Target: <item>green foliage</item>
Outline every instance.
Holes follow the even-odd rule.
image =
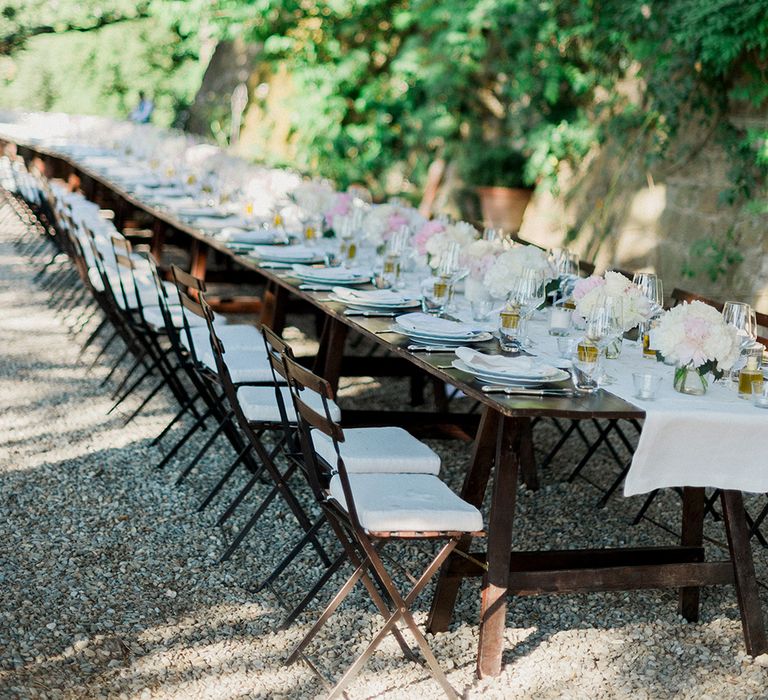
[[[184,14],[187,3],[164,0],[139,3],[119,0],[109,3],[93,0],[77,3],[54,3],[41,0],[8,4],[0,13],[0,46],[12,46],[13,52],[8,56],[0,56],[0,104],[8,108],[35,109],[125,117],[136,104],[139,90],[143,90],[154,99],[156,106],[152,121],[165,126],[181,124],[199,86],[203,69],[198,60],[198,22]]]
[[[311,3],[294,0],[214,0],[210,15],[225,33],[263,42],[266,62],[286,64],[296,86],[296,99],[289,105],[297,164],[344,183],[365,180],[376,192],[419,190],[429,161],[439,156],[455,160],[470,184],[546,184],[554,188],[563,161],[577,162],[607,134],[635,143],[651,145],[651,158],[665,159],[678,131],[695,118],[703,124],[718,124],[717,136],[734,154],[733,186],[723,199],[736,202],[748,199],[765,172],[765,134],[745,136],[722,118],[730,100],[744,100],[762,106],[768,93],[765,69],[768,56],[768,0],[521,0],[320,0]],[[629,76],[638,76],[646,88],[639,100],[627,94],[622,82]]]
[[[731,228],[723,238],[706,237],[695,242],[690,246],[689,259],[684,265],[682,273],[689,278],[705,275],[710,281],[715,282],[722,276],[727,274],[732,267],[743,261],[743,256],[739,249],[738,243]]]

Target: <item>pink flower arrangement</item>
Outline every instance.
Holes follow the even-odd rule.
[[[334,225],[334,219],[337,217],[343,217],[349,215],[351,210],[353,198],[352,194],[346,192],[341,193],[337,193],[334,198],[331,206],[324,214],[327,225],[332,229]]]
[[[444,232],[446,228],[445,224],[439,220],[435,219],[426,222],[413,237],[413,242],[418,253],[423,256],[427,254],[427,243],[436,234]]]
[[[593,276],[578,279],[575,284],[572,295],[575,302],[578,302],[594,290],[605,286],[605,281],[603,277]]]
[[[662,357],[679,365],[702,368],[706,371],[722,372],[731,369],[740,355],[740,340],[735,327],[727,324],[720,313],[712,307],[699,301],[694,301],[676,306],[661,317],[659,324],[651,333],[651,343]]]

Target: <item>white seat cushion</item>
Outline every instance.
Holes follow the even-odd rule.
[[[104,285],[101,277],[98,271],[95,267],[90,267],[88,271],[88,275],[90,282],[94,289],[98,292],[104,291]]]
[[[340,443],[346,468],[349,473],[413,473],[437,475],[440,471],[441,463],[440,457],[429,447],[411,435],[404,429],[396,427],[368,427],[344,429],[345,442]],[[312,440],[317,454],[329,464],[334,466],[336,459],[332,439],[319,431],[312,430]]]
[[[483,527],[482,516],[478,509],[461,499],[436,476],[424,474],[350,474],[349,478],[356,509],[362,527],[371,532],[481,531]],[[330,494],[342,507],[347,508],[339,476],[335,474],[330,483]]]
[[[237,397],[244,414],[249,421],[256,422],[281,422],[281,418],[274,387],[242,387],[238,390]],[[297,423],[296,414],[288,388],[283,385],[280,389],[289,422]],[[308,405],[322,415],[324,415],[324,410],[320,396],[316,393],[306,390],[304,394],[305,400]],[[329,411],[334,421],[340,420],[341,411],[335,402],[329,402]]]
[[[235,350],[226,353],[224,358],[233,383],[260,382],[266,383],[274,381],[271,366],[265,352],[239,351]],[[198,355],[198,359],[209,369],[215,373],[218,372],[212,350],[204,355]]]
[[[165,328],[163,317],[159,306],[151,306],[147,307],[143,307],[144,318],[149,324],[155,328]],[[200,331],[208,340],[208,331],[205,319],[200,317],[193,313],[187,312],[187,318],[188,322],[193,332]],[[175,328],[182,328],[183,324],[183,311],[181,306],[169,306],[169,310],[173,324]],[[186,335],[183,331],[181,334],[182,342]]]
[[[214,323],[217,334],[223,345],[226,352],[238,350],[247,350],[266,354],[263,338],[261,334],[255,327],[245,324],[222,325],[223,317],[217,317]],[[210,342],[209,333],[207,328],[192,328],[190,333],[197,353],[210,352]],[[185,333],[181,333],[181,341],[184,347],[189,351],[189,342]]]

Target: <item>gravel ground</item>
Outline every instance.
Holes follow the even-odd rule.
[[[286,631],[278,629],[286,607],[297,601],[319,572],[317,559],[309,552],[269,589],[256,593],[249,590],[297,539],[298,528],[279,503],[273,505],[229,563],[217,564],[222,548],[268,488],[261,484],[225,528],[215,527],[215,520],[245,480],[233,481],[210,508],[198,514],[197,505],[233,457],[221,443],[179,488],[173,482],[194,448],[190,446],[163,472],[154,468],[163,453],[149,444],[173,414],[173,402],[162,396],[126,428],[121,414],[109,415],[109,391],[99,386],[108,365],[85,371],[95,351],[78,360],[79,345],[67,332],[64,320],[45,304],[50,295],[32,283],[33,268],[11,245],[21,225],[6,220],[0,227],[0,601],[0,698],[311,698],[322,694],[324,687],[305,661],[287,668],[282,661],[316,617],[319,602]],[[765,698],[768,693],[768,661],[745,656],[734,591],[726,587],[707,589],[702,596],[702,622],[689,625],[677,615],[675,593],[654,591],[510,599],[503,675],[482,683],[473,677],[477,641],[478,581],[464,583],[451,631],[429,638],[453,685],[469,698]],[[600,494],[587,480],[563,483],[579,447],[573,442],[543,474],[542,489],[521,494],[514,541],[520,548],[673,542],[680,515],[679,499],[672,493],[656,500],[649,513],[653,522],[629,525],[642,500],[614,496],[603,511],[593,507]],[[357,590],[310,647],[309,657],[327,676],[336,677],[357,655],[380,623],[363,594]],[[388,639],[349,691],[349,698],[442,697],[421,667],[403,661],[394,642]],[[401,382],[363,379],[344,384],[340,401],[347,406],[398,406],[408,388]],[[463,442],[432,442],[444,459],[446,481],[457,488],[471,447]],[[616,471],[606,454],[597,456],[584,474],[590,481],[607,486]],[[767,552],[757,545],[755,555],[760,581],[768,581]],[[706,522],[713,552],[724,538],[720,523]],[[312,347],[297,326],[286,333],[304,351]],[[544,450],[553,437],[551,426],[541,425],[537,441]],[[410,547],[398,559],[419,564],[425,557]],[[425,621],[431,588],[417,604],[419,621]]]

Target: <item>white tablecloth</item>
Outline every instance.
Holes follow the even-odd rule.
[[[682,395],[673,389],[674,368],[642,357],[638,344],[625,341],[621,359],[603,362],[607,371],[617,381],[603,388],[644,410],[647,415],[624,487],[625,496],[636,495],[667,487],[701,486],[761,493],[768,492],[768,409],[756,408],[750,400],[739,398],[735,389],[718,382],[711,382],[705,396]],[[531,336],[536,344],[532,351],[543,359],[557,362],[556,338],[548,336],[544,320],[538,320],[531,324]],[[634,397],[633,372],[657,373],[663,377],[656,400],[644,401]]]

